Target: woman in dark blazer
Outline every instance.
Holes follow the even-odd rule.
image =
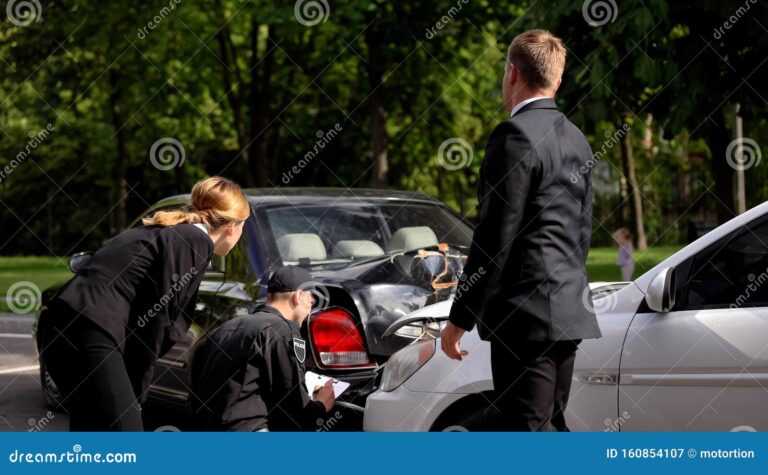
[[[61,391],[63,404],[70,414],[70,431],[143,431],[140,403],[145,400],[156,360],[165,353],[184,335],[190,326],[199,286],[212,255],[225,256],[241,237],[243,224],[250,212],[248,201],[237,184],[221,177],[211,177],[195,184],[187,210],[158,212],[143,221],[143,226],[123,231],[95,253],[50,301],[39,322],[41,354],[54,381]]]

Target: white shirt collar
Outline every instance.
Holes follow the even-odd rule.
[[[205,225],[201,223],[193,223],[193,225],[204,231],[208,236],[209,234],[209,233]]]
[[[530,103],[537,100],[544,99],[550,99],[550,97],[546,96],[539,96],[531,98],[522,101],[519,103],[512,109],[510,117],[514,116],[521,108]]]

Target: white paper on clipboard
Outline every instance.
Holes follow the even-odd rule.
[[[329,377],[320,375],[311,371],[307,371],[305,374],[305,384],[310,397],[313,393],[316,386],[323,386],[330,378]],[[333,387],[335,397],[338,398],[350,385],[350,383],[334,379]]]

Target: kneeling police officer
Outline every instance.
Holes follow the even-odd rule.
[[[192,371],[192,407],[201,430],[250,431],[293,431],[316,430],[318,424],[334,406],[335,398],[331,379],[322,387],[315,388],[313,399],[307,392],[304,381],[305,373],[303,365],[307,349],[305,340],[301,337],[300,326],[310,313],[312,306],[311,278],[306,269],[288,265],[277,270],[269,280],[267,302],[257,308],[253,314],[240,316],[226,322],[211,332],[196,353]]]

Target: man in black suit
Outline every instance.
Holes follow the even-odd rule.
[[[592,200],[590,177],[593,155],[585,136],[557,108],[553,98],[562,78],[566,53],[561,41],[546,30],[532,30],[517,36],[509,47],[503,81],[504,104],[512,117],[498,125],[488,141],[480,175],[478,195],[479,220],[464,271],[465,284],[456,294],[448,323],[442,334],[441,347],[449,357],[460,360],[468,353],[460,348],[460,337],[477,324],[480,337],[490,343],[495,396],[486,413],[484,428],[520,431],[567,431],[564,414],[569,395],[576,350],[582,339],[599,338],[601,333],[593,310],[585,265],[591,236]]]

